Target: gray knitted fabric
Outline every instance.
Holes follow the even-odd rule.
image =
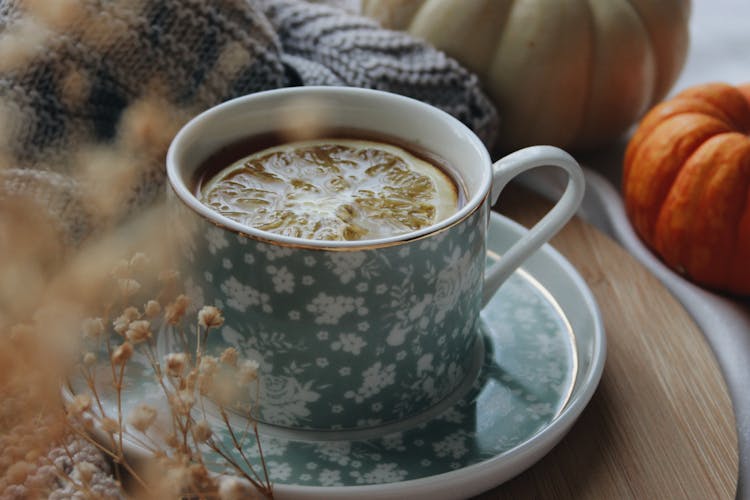
[[[404,34],[382,30],[375,23],[331,6],[297,0],[72,0],[63,2],[64,10],[54,10],[59,1],[0,0],[0,199],[18,196],[34,199],[60,225],[64,239],[73,247],[96,232],[100,219],[80,196],[84,190],[75,174],[75,155],[82,145],[113,144],[122,118],[131,105],[155,90],[171,106],[192,114],[233,97],[273,88],[301,85],[342,85],[375,88],[411,96],[446,110],[471,127],[488,145],[493,142],[498,118],[488,99],[481,93],[477,78],[438,51]],[[124,202],[111,217],[123,217],[158,197],[164,190],[163,157],[125,151],[139,165],[136,182],[128,185]],[[108,497],[114,486],[105,466],[91,446],[80,440],[77,445],[102,472],[100,494]],[[12,491],[0,492],[0,496],[23,497],[23,484]],[[64,484],[52,497],[67,498],[71,493]]]
[[[103,143],[114,140],[123,110],[156,87],[166,102],[192,114],[230,98],[272,88],[301,85],[344,85],[374,88],[407,95],[440,107],[466,123],[488,144],[493,141],[497,123],[496,111],[480,90],[477,78],[440,52],[404,34],[381,29],[372,21],[351,15],[335,7],[298,0],[152,0],[128,1],[76,0],[77,11],[52,16],[43,8],[32,9],[45,36],[17,66],[0,61],[0,106],[6,118],[0,139],[3,172],[1,185],[16,194],[36,196],[42,204],[53,200],[55,217],[61,220],[71,243],[82,240],[96,227],[94,218],[76,198],[75,182],[71,182],[72,152],[82,144]],[[127,189],[133,192],[120,207],[123,214],[150,201],[163,192],[164,170],[161,160],[139,159],[149,164],[138,170],[138,181]],[[23,33],[30,23],[21,0],[0,1],[0,35]],[[49,177],[23,174],[30,169],[57,174]],[[53,194],[41,194],[42,185],[57,191]],[[241,64],[227,65],[227,59]]]

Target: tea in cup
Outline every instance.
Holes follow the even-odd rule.
[[[527,147],[492,164],[485,146],[465,125],[445,112],[414,99],[375,90],[341,87],[296,87],[253,94],[223,103],[195,117],[177,134],[168,152],[167,167],[174,224],[184,229],[180,245],[185,285],[196,302],[221,308],[227,321],[209,337],[206,349],[217,353],[230,346],[260,364],[260,397],[254,415],[261,423],[297,430],[364,431],[387,428],[425,416],[472,383],[483,347],[476,325],[482,307],[523,260],[555,234],[576,211],[584,191],[584,178],[576,161],[561,149],[545,146]],[[568,188],[550,212],[489,269],[485,269],[486,243],[490,209],[509,180],[525,170],[548,165],[560,167],[568,176]],[[315,116],[314,127],[300,117]]]
[[[365,240],[408,233],[434,224],[455,213],[462,198],[459,187],[449,174],[434,164],[394,145],[369,140],[333,137],[312,140],[288,142],[253,153],[238,160],[214,173],[213,161],[209,160],[195,193],[202,202],[223,215],[244,225],[279,234],[315,240]]]

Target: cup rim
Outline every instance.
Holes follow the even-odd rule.
[[[167,180],[173,192],[180,201],[195,213],[214,225],[248,238],[278,245],[305,248],[359,250],[403,244],[439,233],[461,222],[473,214],[489,196],[492,179],[491,170],[491,161],[488,150],[475,133],[459,120],[443,110],[413,98],[381,90],[341,86],[299,86],[273,89],[252,93],[225,101],[198,114],[183,125],[171,142],[166,157]],[[239,106],[251,106],[252,102],[262,100],[272,96],[298,97],[303,95],[318,96],[336,95],[373,97],[391,100],[394,107],[402,107],[424,113],[427,119],[440,120],[469,142],[485,168],[477,190],[466,201],[460,209],[449,217],[419,230],[382,238],[351,241],[339,241],[317,240],[288,236],[260,230],[240,223],[223,215],[203,204],[189,188],[180,171],[177,159],[178,151],[195,131],[200,128],[205,120],[225,112],[229,108]]]

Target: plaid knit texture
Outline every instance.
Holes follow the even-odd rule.
[[[73,155],[81,144],[106,144],[115,140],[124,111],[146,94],[157,92],[160,98],[188,116],[228,99],[261,90],[300,85],[342,85],[375,88],[410,96],[444,109],[471,127],[488,145],[493,141],[497,123],[495,110],[479,88],[478,79],[442,53],[402,33],[383,30],[372,21],[348,13],[333,6],[296,0],[57,0],[53,2],[8,0],[0,3],[0,118],[0,188],[8,195],[32,195],[50,207],[70,242],[77,243],[93,232],[99,222],[77,197]],[[148,203],[164,191],[163,156],[131,151],[135,162],[140,162],[136,181],[123,187],[129,194],[115,215],[120,216]],[[21,55],[4,59],[3,38],[24,39]],[[63,4],[59,12],[50,6]]]

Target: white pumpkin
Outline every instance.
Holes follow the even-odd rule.
[[[576,149],[603,145],[621,136],[643,113],[667,94],[683,66],[687,52],[690,0],[362,0],[362,13],[380,21],[384,27],[406,31],[429,42],[456,59],[478,75],[501,115],[500,150],[508,150],[532,144],[549,144]]]

